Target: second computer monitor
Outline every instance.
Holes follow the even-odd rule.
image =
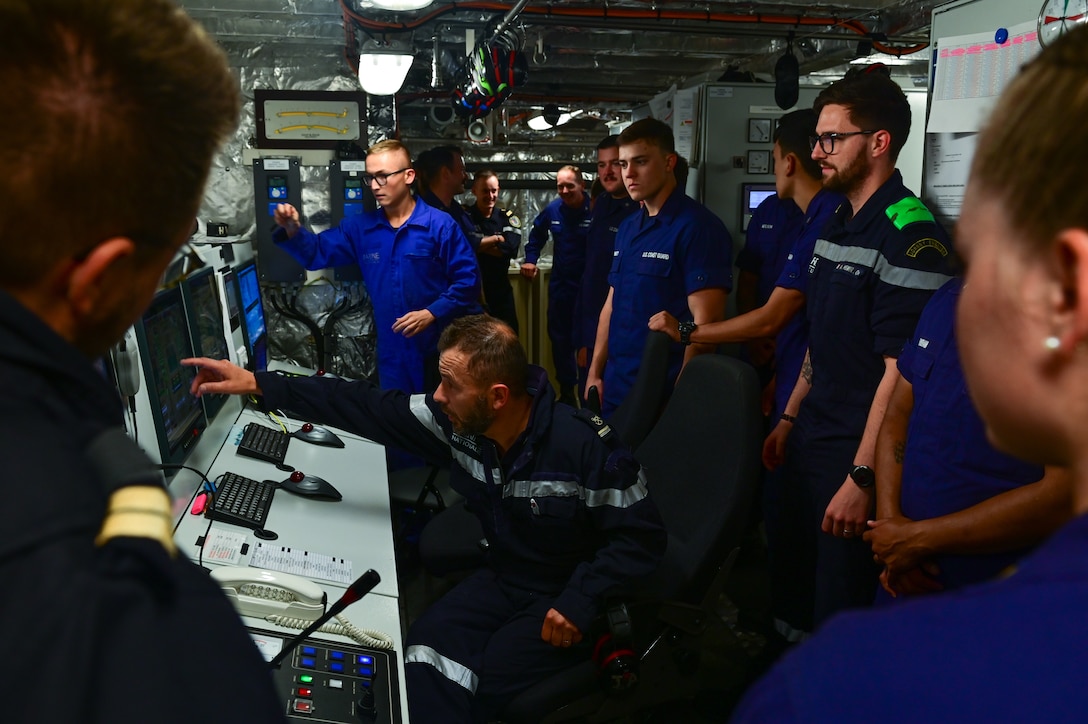
[[[188,276],[181,285],[195,355],[217,359],[229,359],[230,355],[224,331],[224,313],[213,269],[209,267]],[[217,414],[227,399],[227,395],[205,395],[203,399],[209,421]]]
[[[180,288],[172,288],[158,293],[136,326],[137,339],[153,418],[158,439],[161,462],[165,464],[181,463],[195,444],[206,427],[205,413],[201,401],[190,393],[190,387],[196,373],[194,368],[182,366],[180,360],[194,355]]]
[[[267,336],[264,311],[257,270],[255,262],[249,262],[236,270],[235,274],[242,306],[243,329],[249,361],[248,368],[255,371],[264,371],[267,367]]]

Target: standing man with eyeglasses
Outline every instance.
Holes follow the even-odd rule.
[[[373,306],[377,333],[378,370],[381,387],[419,394],[437,385],[437,341],[442,331],[454,318],[479,312],[480,283],[475,253],[455,220],[412,196],[410,188],[416,177],[407,148],[397,140],[385,140],[368,149],[364,182],[368,184],[379,206],[377,210],[345,218],[338,227],[315,234],[301,226],[298,211],[289,204],[278,205],[273,218],[279,226],[272,238],[306,268],[314,270],[354,263],[358,264]]]
[[[778,461],[785,445],[784,478],[794,484],[784,485],[800,497],[780,513],[795,516],[794,524],[779,521],[798,538],[783,544],[777,566],[785,566],[798,588],[789,595],[795,602],[812,601],[812,617],[787,622],[792,628],[807,632],[840,609],[869,605],[876,590],[878,570],[861,536],[873,512],[875,442],[896,378],[896,359],[911,337],[923,307],[935,290],[950,278],[951,241],[926,207],[905,185],[895,163],[910,130],[911,111],[904,93],[880,65],[852,72],[820,93],[814,105],[818,118],[811,157],[822,167],[824,189],[843,194],[847,199],[818,238],[808,272],[809,352],[786,410],[765,446],[765,460]]]

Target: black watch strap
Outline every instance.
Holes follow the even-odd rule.
[[[875,483],[875,473],[872,468],[864,465],[855,465],[850,473],[850,476],[858,486],[863,489],[867,489],[873,487]]]
[[[683,321],[678,323],[678,328],[681,344],[686,345],[691,345],[691,335],[698,326],[693,322],[688,321],[686,322]]]

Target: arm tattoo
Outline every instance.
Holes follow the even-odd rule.
[[[894,458],[896,463],[902,465],[905,457],[905,441],[900,440],[894,443]]]
[[[809,385],[812,385],[813,375],[813,370],[810,359],[806,354],[806,356],[803,363],[801,372],[802,376]]]

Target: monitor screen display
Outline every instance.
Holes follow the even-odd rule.
[[[741,221],[742,231],[746,231],[754,211],[768,198],[776,194],[776,187],[774,183],[743,183],[741,189]]]
[[[205,268],[187,277],[182,284],[182,291],[195,355],[221,360],[229,359],[230,355],[224,332],[224,315],[215,274],[211,268]],[[225,395],[207,395],[203,398],[209,420],[215,416],[226,400]]]
[[[202,402],[190,393],[190,386],[196,374],[195,368],[181,366],[180,359],[194,355],[180,288],[161,291],[154,299],[137,326],[137,335],[145,378],[159,442],[162,463],[177,463],[184,459],[206,425]]]
[[[245,338],[251,370],[264,370],[267,366],[267,339],[264,312],[257,270],[255,262],[250,262],[235,271],[243,313]]]

